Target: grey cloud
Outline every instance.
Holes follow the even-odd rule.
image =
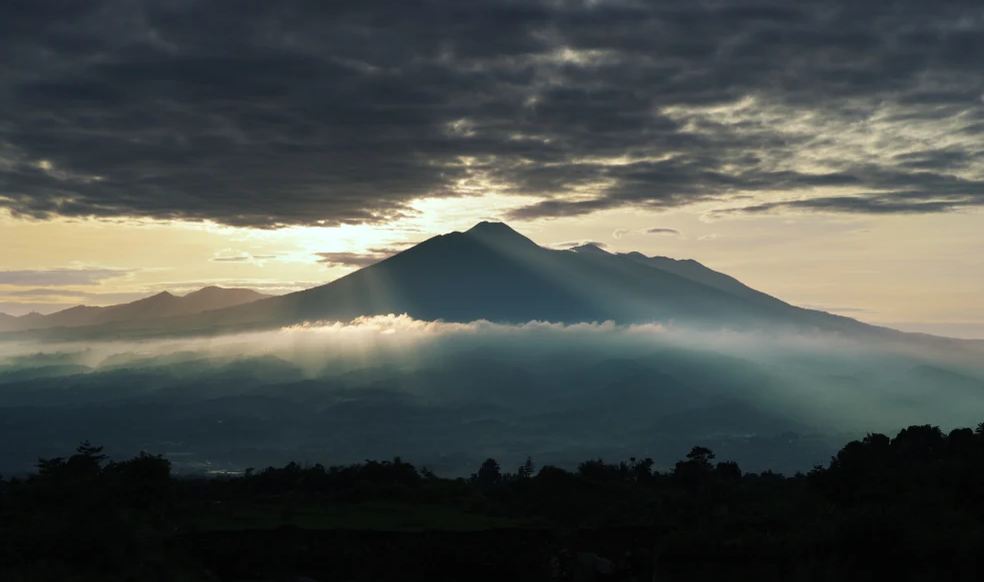
[[[397,249],[383,248],[373,248],[364,253],[356,252],[320,252],[315,254],[319,257],[318,262],[333,266],[353,267],[360,268],[365,267],[380,261],[397,252]]]
[[[123,276],[131,272],[130,270],[98,268],[80,268],[76,269],[22,270],[14,270],[0,271],[0,284],[7,285],[28,285],[51,286],[84,285],[92,285],[97,284],[104,280]]]
[[[130,297],[138,298],[146,296],[150,293],[104,293],[46,288],[30,288],[4,291],[0,294],[10,297],[31,297],[36,298],[49,297],[59,297],[63,298],[68,296],[91,299],[118,299],[125,300]]]
[[[735,212],[762,213],[783,209],[797,209],[815,211],[847,212],[862,214],[915,214],[944,212],[967,206],[976,205],[976,201],[971,198],[940,200],[929,198],[923,199],[920,191],[888,196],[876,193],[866,196],[853,196],[827,197],[771,203],[759,204],[736,209]]]
[[[580,240],[578,241],[565,241],[553,244],[552,246],[559,249],[573,249],[581,247],[596,247],[602,249],[607,248],[607,244],[601,241],[585,240]]]
[[[676,236],[680,234],[679,230],[671,228],[656,227],[654,228],[650,228],[645,231],[648,234],[665,235]]]
[[[48,304],[60,305],[67,302],[73,305],[87,303],[85,304],[105,305],[129,302],[149,296],[151,292],[135,292],[105,293],[65,290],[54,288],[33,288],[0,292],[0,299],[29,299],[41,305]]]
[[[210,261],[217,262],[247,262],[255,260],[266,260],[275,259],[277,255],[256,255],[248,253],[242,253],[244,254],[232,255],[221,255],[213,257]]]
[[[247,262],[253,259],[248,255],[238,255],[236,256],[225,256],[213,257],[210,261],[217,262]]]
[[[554,217],[575,216],[588,214],[598,210],[619,206],[618,200],[603,198],[579,201],[568,201],[555,199],[547,200],[512,210],[508,212],[508,218],[525,220],[546,217]]]
[[[0,124],[0,205],[21,216],[129,216],[200,220],[259,227],[376,222],[414,212],[409,202],[424,196],[460,196],[487,182],[503,192],[538,196],[540,200],[509,212],[511,218],[574,216],[627,205],[659,209],[755,194],[752,211],[771,208],[852,212],[926,212],[984,205],[984,146],[984,83],[977,56],[984,53],[984,16],[978,3],[900,0],[889,5],[842,0],[699,2],[430,1],[394,3],[292,1],[243,6],[231,1],[172,3],[102,0],[66,5],[14,0],[0,6],[0,52],[13,57],[0,62],[0,105],[7,114]],[[845,151],[842,129],[875,122],[876,152]],[[895,152],[899,133],[913,123],[934,134],[910,143],[931,144],[920,151]],[[748,115],[716,116],[713,109],[753,99]],[[791,191],[815,198],[794,204],[769,201]],[[781,126],[789,110],[806,116],[795,131]],[[965,140],[935,147],[937,134]],[[843,195],[813,194],[824,187],[844,190]]]

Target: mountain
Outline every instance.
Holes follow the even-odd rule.
[[[166,308],[154,308],[157,318],[117,319],[110,323],[73,330],[71,337],[95,334],[121,335],[212,334],[251,329],[262,329],[319,320],[346,321],[362,316],[404,313],[423,320],[470,321],[482,319],[516,324],[533,320],[570,323],[612,320],[619,323],[675,323],[697,326],[744,329],[781,326],[788,328],[858,333],[883,333],[889,331],[823,312],[799,308],[748,287],[733,278],[695,262],[645,256],[639,253],[609,253],[595,246],[558,250],[541,247],[503,223],[483,222],[467,231],[435,236],[411,248],[327,284],[291,294],[263,299],[253,303],[176,317]]]
[[[46,316],[36,312],[32,312],[19,316],[15,316],[3,313],[0,313],[0,332],[16,331],[34,329],[45,327],[45,323]]]
[[[170,317],[190,315],[244,304],[270,297],[249,289],[229,288],[209,286],[183,296],[177,296],[165,291],[152,296],[124,304],[102,307],[80,305],[47,315],[33,313],[18,317],[8,316],[0,318],[0,331],[20,331],[44,329],[89,327],[117,323],[141,322]]]
[[[560,322],[613,321],[622,323],[673,322],[719,326],[774,324],[841,329],[863,325],[850,319],[795,307],[747,287],[696,262],[646,257],[640,254],[611,254],[593,246],[567,250],[545,249],[502,223],[482,222],[468,231],[436,236],[394,256],[328,284],[260,302],[247,309],[235,308],[209,314],[210,322],[221,326],[242,324],[263,325],[322,319],[346,320],[362,315],[406,313],[418,319],[460,321],[483,319],[515,323],[536,320]]]
[[[224,288],[216,286],[208,286],[183,296],[179,300],[180,310],[185,313],[197,313],[245,304],[271,297],[270,295],[263,294],[250,289],[242,288]]]

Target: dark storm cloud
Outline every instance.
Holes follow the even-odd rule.
[[[984,81],[978,58],[984,51],[984,10],[978,2],[716,1],[527,1],[288,2],[266,3],[105,0],[59,3],[15,0],[0,5],[0,145],[0,204],[23,216],[120,216],[214,220],[225,224],[259,226],[380,221],[410,212],[409,202],[418,197],[461,195],[489,183],[500,191],[539,196],[540,200],[510,213],[517,219],[577,215],[626,205],[661,208],[754,195],[750,210],[793,208],[853,212],[926,212],[984,204]],[[723,114],[719,108],[746,102],[746,108]],[[812,197],[788,203],[789,193]],[[875,140],[849,139],[856,131]]]

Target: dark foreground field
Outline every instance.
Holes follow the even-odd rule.
[[[977,580],[984,542],[984,430],[959,429],[946,434],[934,427],[916,425],[891,438],[876,434],[846,445],[829,464],[804,475],[744,474],[735,463],[717,462],[711,451],[698,447],[668,471],[657,471],[646,458],[614,463],[587,460],[573,471],[535,465],[532,460],[511,471],[489,459],[469,479],[445,479],[397,459],[339,467],[286,465],[233,477],[174,478],[167,459],[146,455],[120,462],[107,461],[100,448],[84,445],[69,458],[42,460],[35,476],[0,481],[0,573],[3,580],[675,580],[753,579],[758,580],[917,580]]]

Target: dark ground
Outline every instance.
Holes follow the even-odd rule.
[[[41,461],[31,478],[0,481],[0,572],[3,580],[268,580],[272,581],[501,580],[978,580],[984,537],[984,430],[960,429],[945,435],[935,427],[916,425],[891,438],[876,434],[848,444],[825,466],[805,474],[743,473],[735,463],[715,462],[713,452],[697,447],[670,471],[656,472],[648,459],[611,463],[587,460],[573,472],[549,466],[537,469],[531,460],[513,471],[504,471],[490,458],[469,479],[443,479],[399,460],[334,467],[291,465],[225,478],[173,478],[168,460],[148,455],[110,463],[100,448],[84,445],[71,457]]]

